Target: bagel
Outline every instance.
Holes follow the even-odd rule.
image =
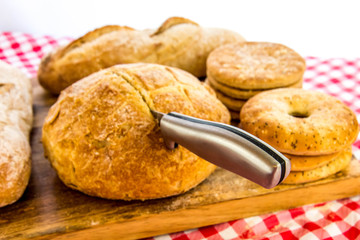
[[[258,137],[271,145],[281,152],[296,155],[319,155],[332,154],[343,150],[355,141],[359,130],[358,122],[355,113],[348,107],[339,100],[329,95],[316,91],[292,88],[283,88],[263,92],[255,96],[246,102],[242,108],[240,115],[240,127],[246,131]]]
[[[326,164],[317,168],[310,170],[297,172],[299,171],[291,171],[287,178],[282,182],[285,184],[297,184],[311,182],[328,177],[346,168],[349,164],[351,160],[352,156],[351,148],[349,148],[344,151],[341,152],[337,157]]]
[[[291,171],[306,171],[314,169],[322,166],[325,165],[335,159],[338,155],[342,153],[343,152],[337,152],[335,153],[326,155],[312,156],[299,156],[287,154],[283,155],[288,158],[291,162]],[[351,150],[351,146],[347,148]]]
[[[302,79],[305,69],[305,60],[297,53],[293,50],[281,44],[264,42],[237,42],[227,44],[219,47],[211,52],[207,60],[207,76],[211,76],[216,81],[231,87],[249,90],[254,89],[268,89],[288,86]]]

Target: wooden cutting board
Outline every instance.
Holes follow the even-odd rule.
[[[21,239],[26,238],[49,239],[130,239],[146,237],[204,226],[241,218],[272,212],[283,209],[288,209],[307,204],[321,202],[348,197],[360,194],[360,164],[358,160],[353,159],[349,168],[329,178],[314,183],[297,185],[281,185],[269,190],[263,188],[223,169],[218,169],[204,182],[192,190],[180,196],[157,200],[128,202],[107,200],[88,196],[68,188],[59,180],[49,163],[44,157],[41,141],[41,129],[43,121],[51,104],[55,102],[56,98],[46,93],[34,79],[34,105],[35,117],[34,126],[31,138],[32,150],[32,173],[29,184],[22,198],[16,203],[0,209],[0,239]]]

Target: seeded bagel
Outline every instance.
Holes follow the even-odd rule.
[[[314,169],[305,171],[291,171],[287,178],[282,182],[285,184],[296,184],[310,182],[325,178],[338,172],[346,168],[349,164],[351,160],[352,156],[351,148],[349,148],[343,151],[332,160],[326,164]]]
[[[296,155],[284,154],[291,162],[291,171],[306,171],[314,169],[322,166],[327,164],[333,160],[340,154],[344,151],[340,152],[339,152],[331,154],[315,156],[300,156]],[[350,149],[351,151],[351,147],[349,147]]]
[[[352,144],[356,139],[359,128],[357,119],[355,113],[348,107],[339,100],[329,95],[316,91],[292,88],[284,88],[264,92],[257,95],[246,102],[242,108],[240,116],[240,127],[258,137],[271,145],[281,152],[296,155],[319,155],[330,154],[341,151]]]

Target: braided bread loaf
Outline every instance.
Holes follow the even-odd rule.
[[[145,30],[141,31],[133,29],[129,27],[110,25],[95,30],[72,42],[68,45],[58,49],[43,58],[39,69],[38,76],[40,84],[46,89],[55,94],[57,94],[68,86],[80,79],[97,71],[117,64],[141,62],[161,64],[180,68],[191,73],[198,77],[206,76],[206,61],[207,57],[212,50],[221,45],[232,42],[245,40],[238,34],[229,30],[210,28],[203,28],[193,21],[184,18],[176,17],[167,19],[157,30]]]

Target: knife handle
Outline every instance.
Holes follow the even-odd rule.
[[[177,113],[172,112],[163,116],[160,121],[160,128],[167,147],[171,149],[175,148],[178,143],[205,160],[248,179],[266,188],[270,188],[274,187],[283,181],[289,174],[291,167],[290,161],[283,155],[275,149],[263,141],[256,137],[239,128],[224,124],[200,119]]]

